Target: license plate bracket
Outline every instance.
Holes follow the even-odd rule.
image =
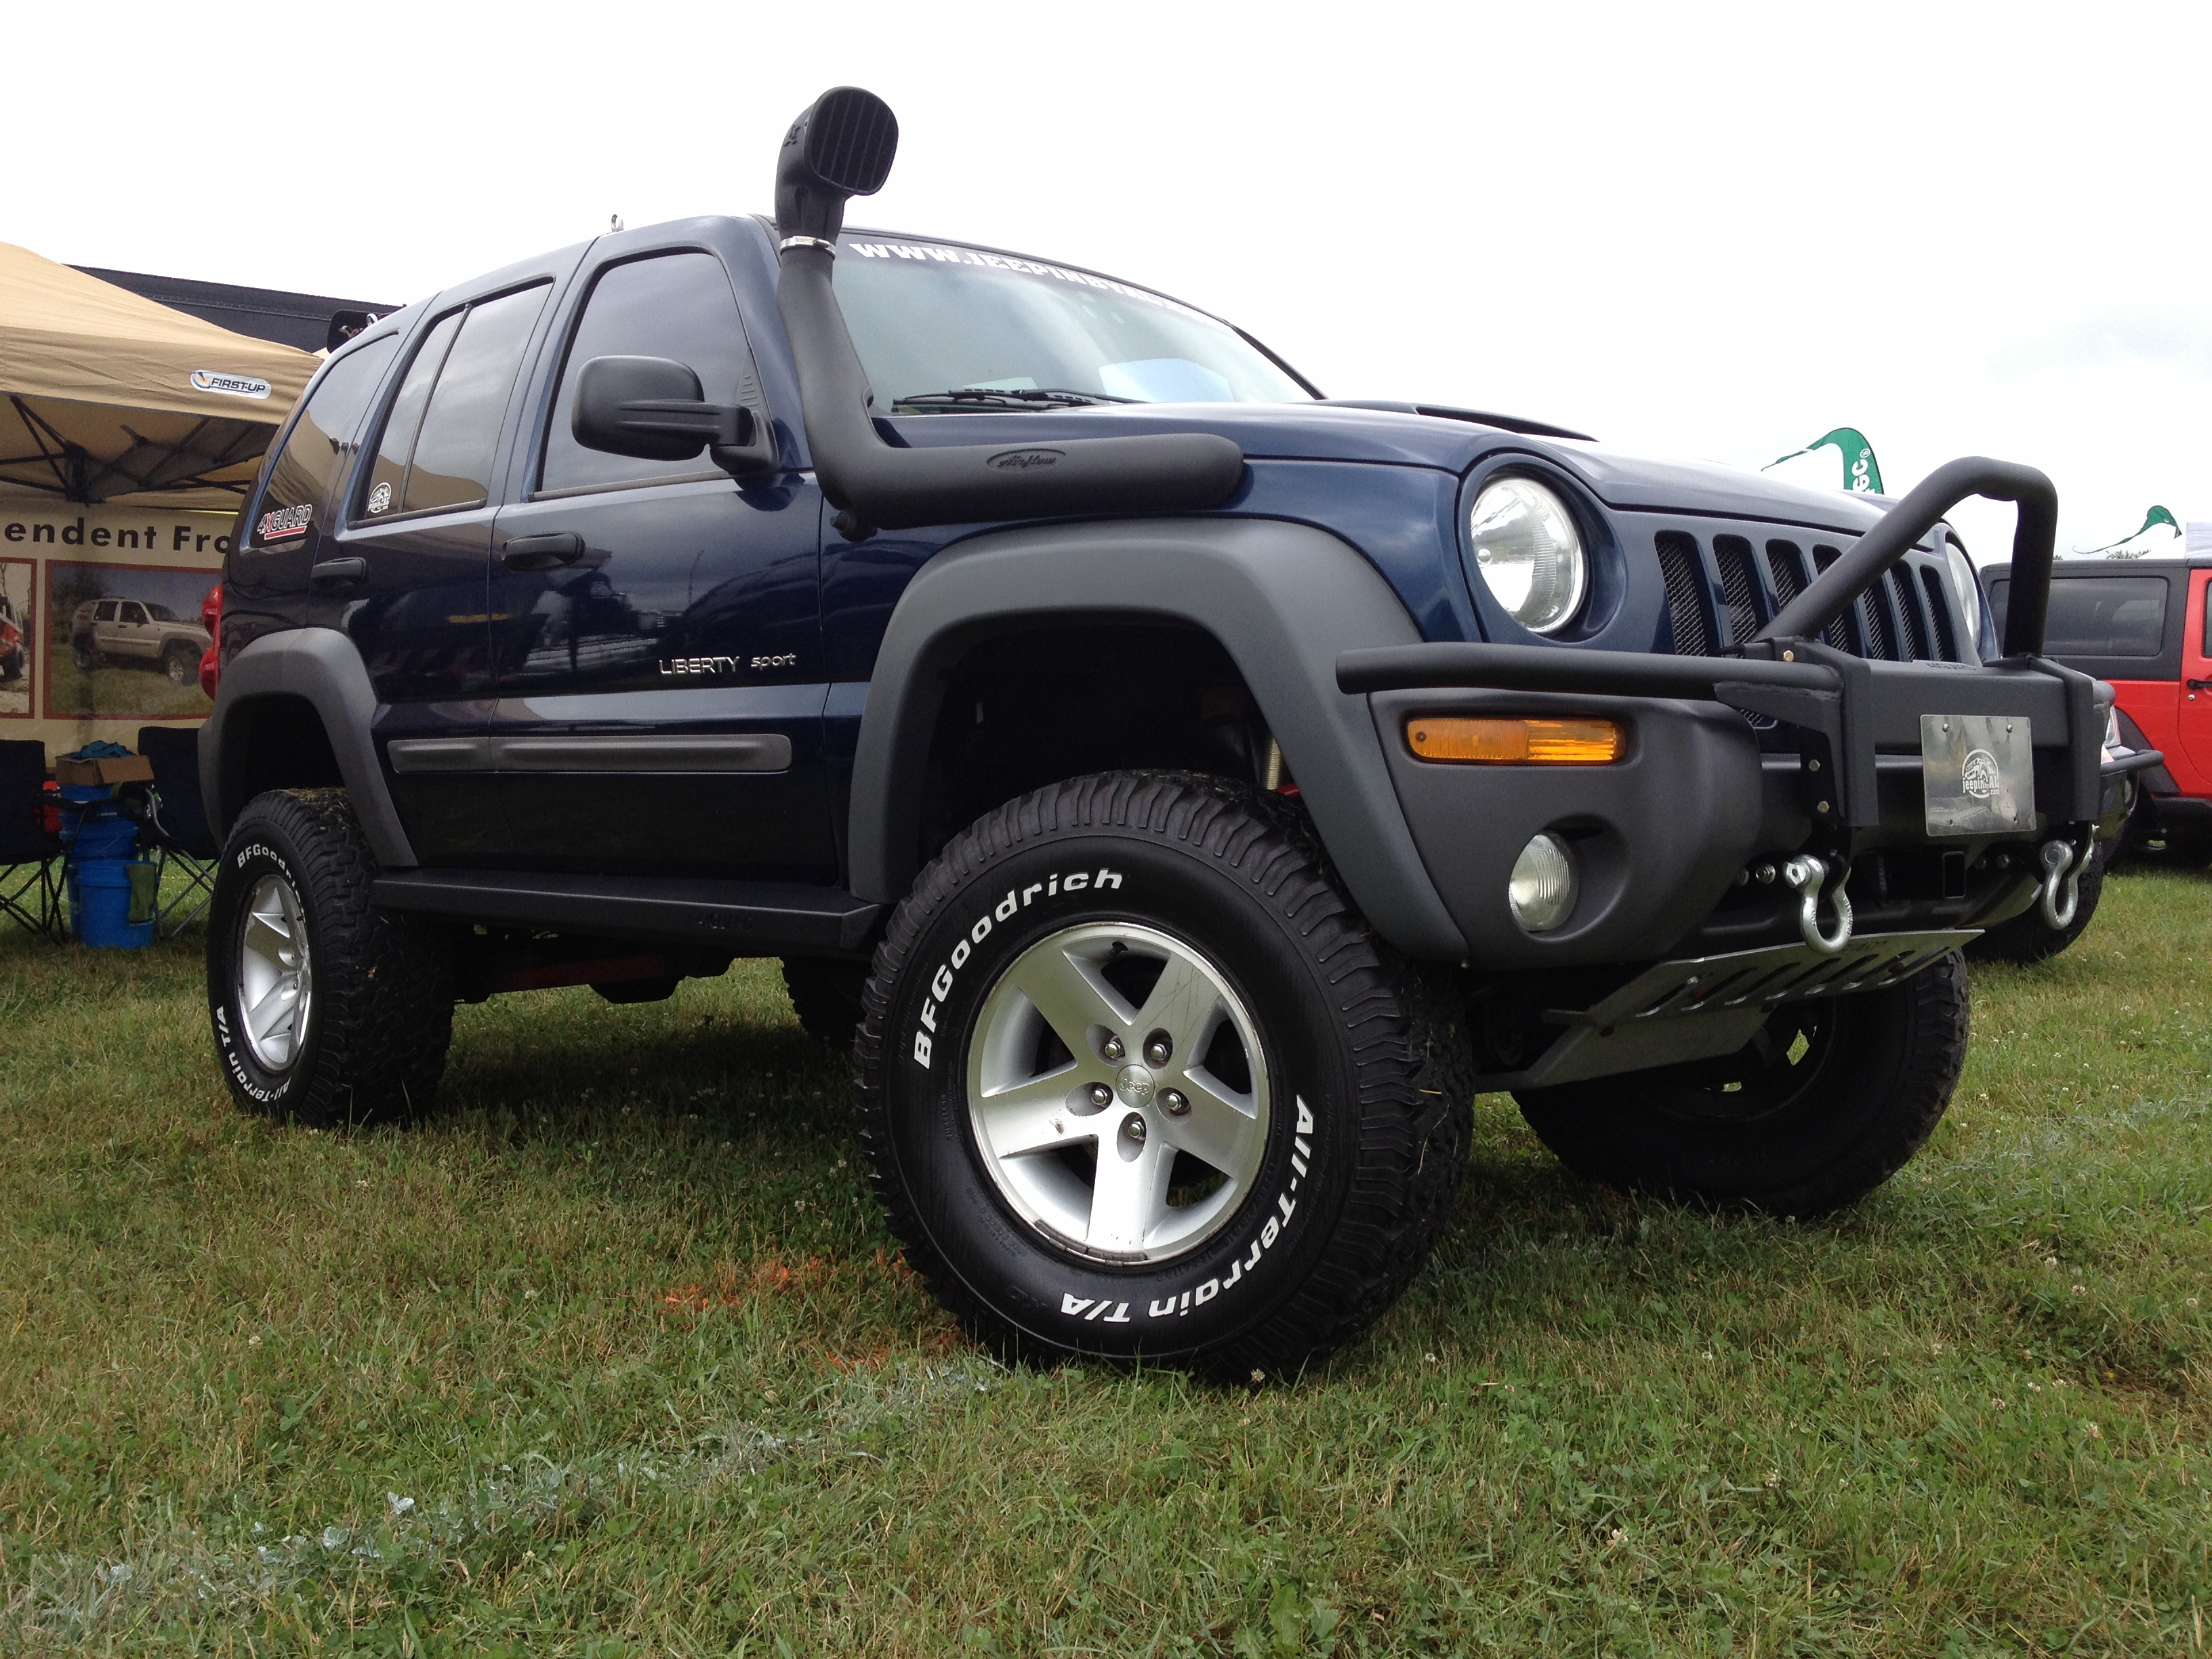
[[[1920,718],[1925,827],[1930,836],[1958,836],[2031,831],[2034,817],[2032,721],[2022,715],[1923,714]]]

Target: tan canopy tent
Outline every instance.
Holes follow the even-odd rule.
[[[119,501],[153,507],[234,507],[264,450],[319,364],[313,354],[234,333],[8,244],[0,243],[0,489],[28,489],[82,504]]]

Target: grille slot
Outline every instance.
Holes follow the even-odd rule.
[[[1853,648],[1844,617],[1839,617],[1822,629],[1821,640],[1832,648],[1849,651]],[[1840,556],[1840,550],[1833,546],[1816,545],[1814,550],[1816,571],[1823,574],[1834,564]]]
[[[1739,536],[1726,535],[1715,538],[1712,548],[1720,573],[1726,612],[1725,625],[1729,644],[1741,644],[1750,641],[1764,621],[1760,587],[1753,565],[1753,555],[1751,542]]]
[[[1936,657],[1918,588],[1909,568],[1901,564],[1893,567],[1888,574],[1904,630],[1899,647],[1910,659],[1924,660]]]
[[[1871,659],[1893,661],[1899,659],[1898,644],[1887,607],[1882,602],[1881,584],[1877,584],[1861,595],[1856,604],[1867,646],[1865,655]]]
[[[1793,543],[1773,539],[1766,544],[1766,561],[1772,587],[1780,605],[1785,606],[1796,599],[1805,586],[1802,550]]]
[[[1923,566],[1919,574],[1927,597],[1936,648],[1942,660],[1962,661],[1954,635],[1945,588],[1941,578],[1934,568]]]
[[[1696,540],[1685,532],[1662,532],[1656,538],[1656,550],[1662,570],[1675,655],[1709,656],[1715,654],[1714,629],[1708,615],[1709,592]]]

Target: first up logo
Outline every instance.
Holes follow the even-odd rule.
[[[271,384],[264,379],[197,368],[191,374],[191,384],[195,390],[257,400],[266,400],[271,393]]]

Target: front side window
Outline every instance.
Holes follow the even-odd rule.
[[[370,523],[404,514],[477,507],[488,501],[500,427],[526,347],[550,285],[540,284],[468,306],[441,319],[427,332],[392,402],[355,509],[355,521]]]
[[[1295,378],[1231,327],[1169,298],[1092,273],[945,243],[881,240],[857,232],[842,239],[833,283],[880,413],[916,414],[1103,403],[1304,402],[1312,396]],[[1001,396],[955,398],[956,392]]]
[[[584,448],[574,438],[572,427],[576,381],[585,363],[599,356],[640,356],[673,359],[696,373],[706,402],[759,408],[761,401],[734,294],[718,258],[702,252],[687,251],[642,258],[611,267],[594,283],[565,358],[561,386],[550,411],[539,483],[542,494],[605,488],[699,473],[699,463],[625,457]]]
[[[357,349],[332,363],[315,386],[278,455],[254,514],[250,538],[254,546],[281,545],[306,533],[311,515],[329,496],[330,489],[346,461],[347,447],[398,344],[397,336],[387,336]]]

